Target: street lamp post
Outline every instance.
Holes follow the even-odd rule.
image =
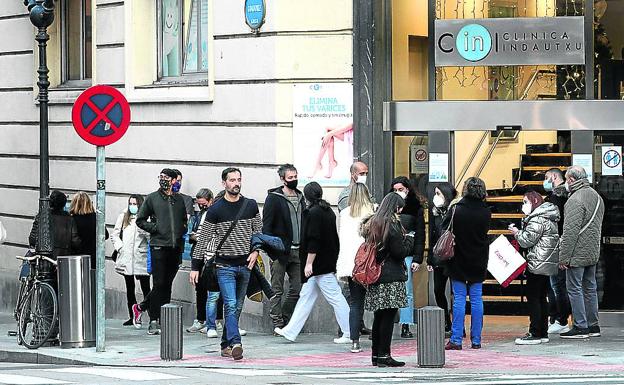
[[[35,39],[38,44],[39,63],[37,84],[39,89],[38,99],[40,112],[40,184],[38,240],[36,246],[36,250],[38,254],[51,257],[53,248],[49,194],[49,172],[48,127],[48,92],[49,84],[46,49],[49,36],[46,29],[54,22],[54,0],[23,0],[24,5],[27,6],[32,24],[38,29]]]

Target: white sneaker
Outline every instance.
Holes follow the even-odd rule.
[[[291,342],[295,342],[295,339],[288,337],[285,335],[282,328],[277,327],[275,328],[274,329],[274,333],[283,337],[287,340]]]
[[[549,342],[549,338],[541,338],[540,341],[541,339],[541,343],[547,343]]]
[[[344,336],[343,334],[343,336],[339,338],[335,338],[333,341],[334,343],[339,344],[343,344],[350,343],[352,342],[349,336]]]
[[[243,329],[240,329],[239,327],[239,333],[242,337],[243,336],[247,335],[247,331]]]
[[[198,332],[203,328],[205,327],[204,323],[202,323],[196,319],[195,319],[192,325],[185,330],[190,333],[194,333]]]
[[[216,322],[216,330],[218,331],[222,331],[223,327],[222,323],[220,322]]]
[[[549,326],[548,331],[549,334],[559,334],[564,333],[569,331],[571,329],[566,325],[562,325],[557,321],[554,322],[554,323]]]
[[[216,330],[214,329],[208,329],[206,333],[207,338],[217,338],[218,336],[218,334]]]

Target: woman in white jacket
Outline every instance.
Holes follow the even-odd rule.
[[[365,184],[361,183],[355,183],[352,188],[349,197],[349,206],[340,212],[339,219],[339,233],[340,249],[337,264],[337,278],[348,281],[350,293],[350,312],[349,316],[350,332],[350,337],[352,341],[352,347],[351,352],[357,353],[362,351],[359,341],[360,331],[360,326],[363,318],[364,306],[364,300],[366,289],[351,278],[352,273],[355,263],[355,256],[359,247],[364,241],[360,233],[360,226],[363,219],[373,214],[374,208],[369,192]]]
[[[128,326],[133,325],[133,317],[132,306],[137,303],[135,292],[135,278],[140,281],[141,290],[145,299],[150,291],[150,277],[147,271],[147,253],[148,249],[149,233],[139,228],[135,222],[137,213],[144,200],[142,196],[133,194],[128,198],[128,206],[118,217],[112,236],[113,243],[117,256],[115,266],[116,271],[124,276],[127,294],[127,302],[130,319],[123,323],[124,326]],[[137,321],[134,325],[137,329],[141,327],[141,323]]]

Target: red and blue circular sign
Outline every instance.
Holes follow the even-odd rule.
[[[129,127],[131,116],[129,104],[123,94],[113,87],[105,85],[97,85],[85,90],[77,99],[72,109],[72,122],[75,129],[79,136],[88,143],[98,146],[106,146],[116,142],[123,136]]]

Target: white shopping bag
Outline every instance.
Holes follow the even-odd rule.
[[[513,280],[525,270],[527,262],[513,246],[504,235],[500,235],[489,247],[489,257],[487,269],[492,275],[503,287],[507,287]]]

